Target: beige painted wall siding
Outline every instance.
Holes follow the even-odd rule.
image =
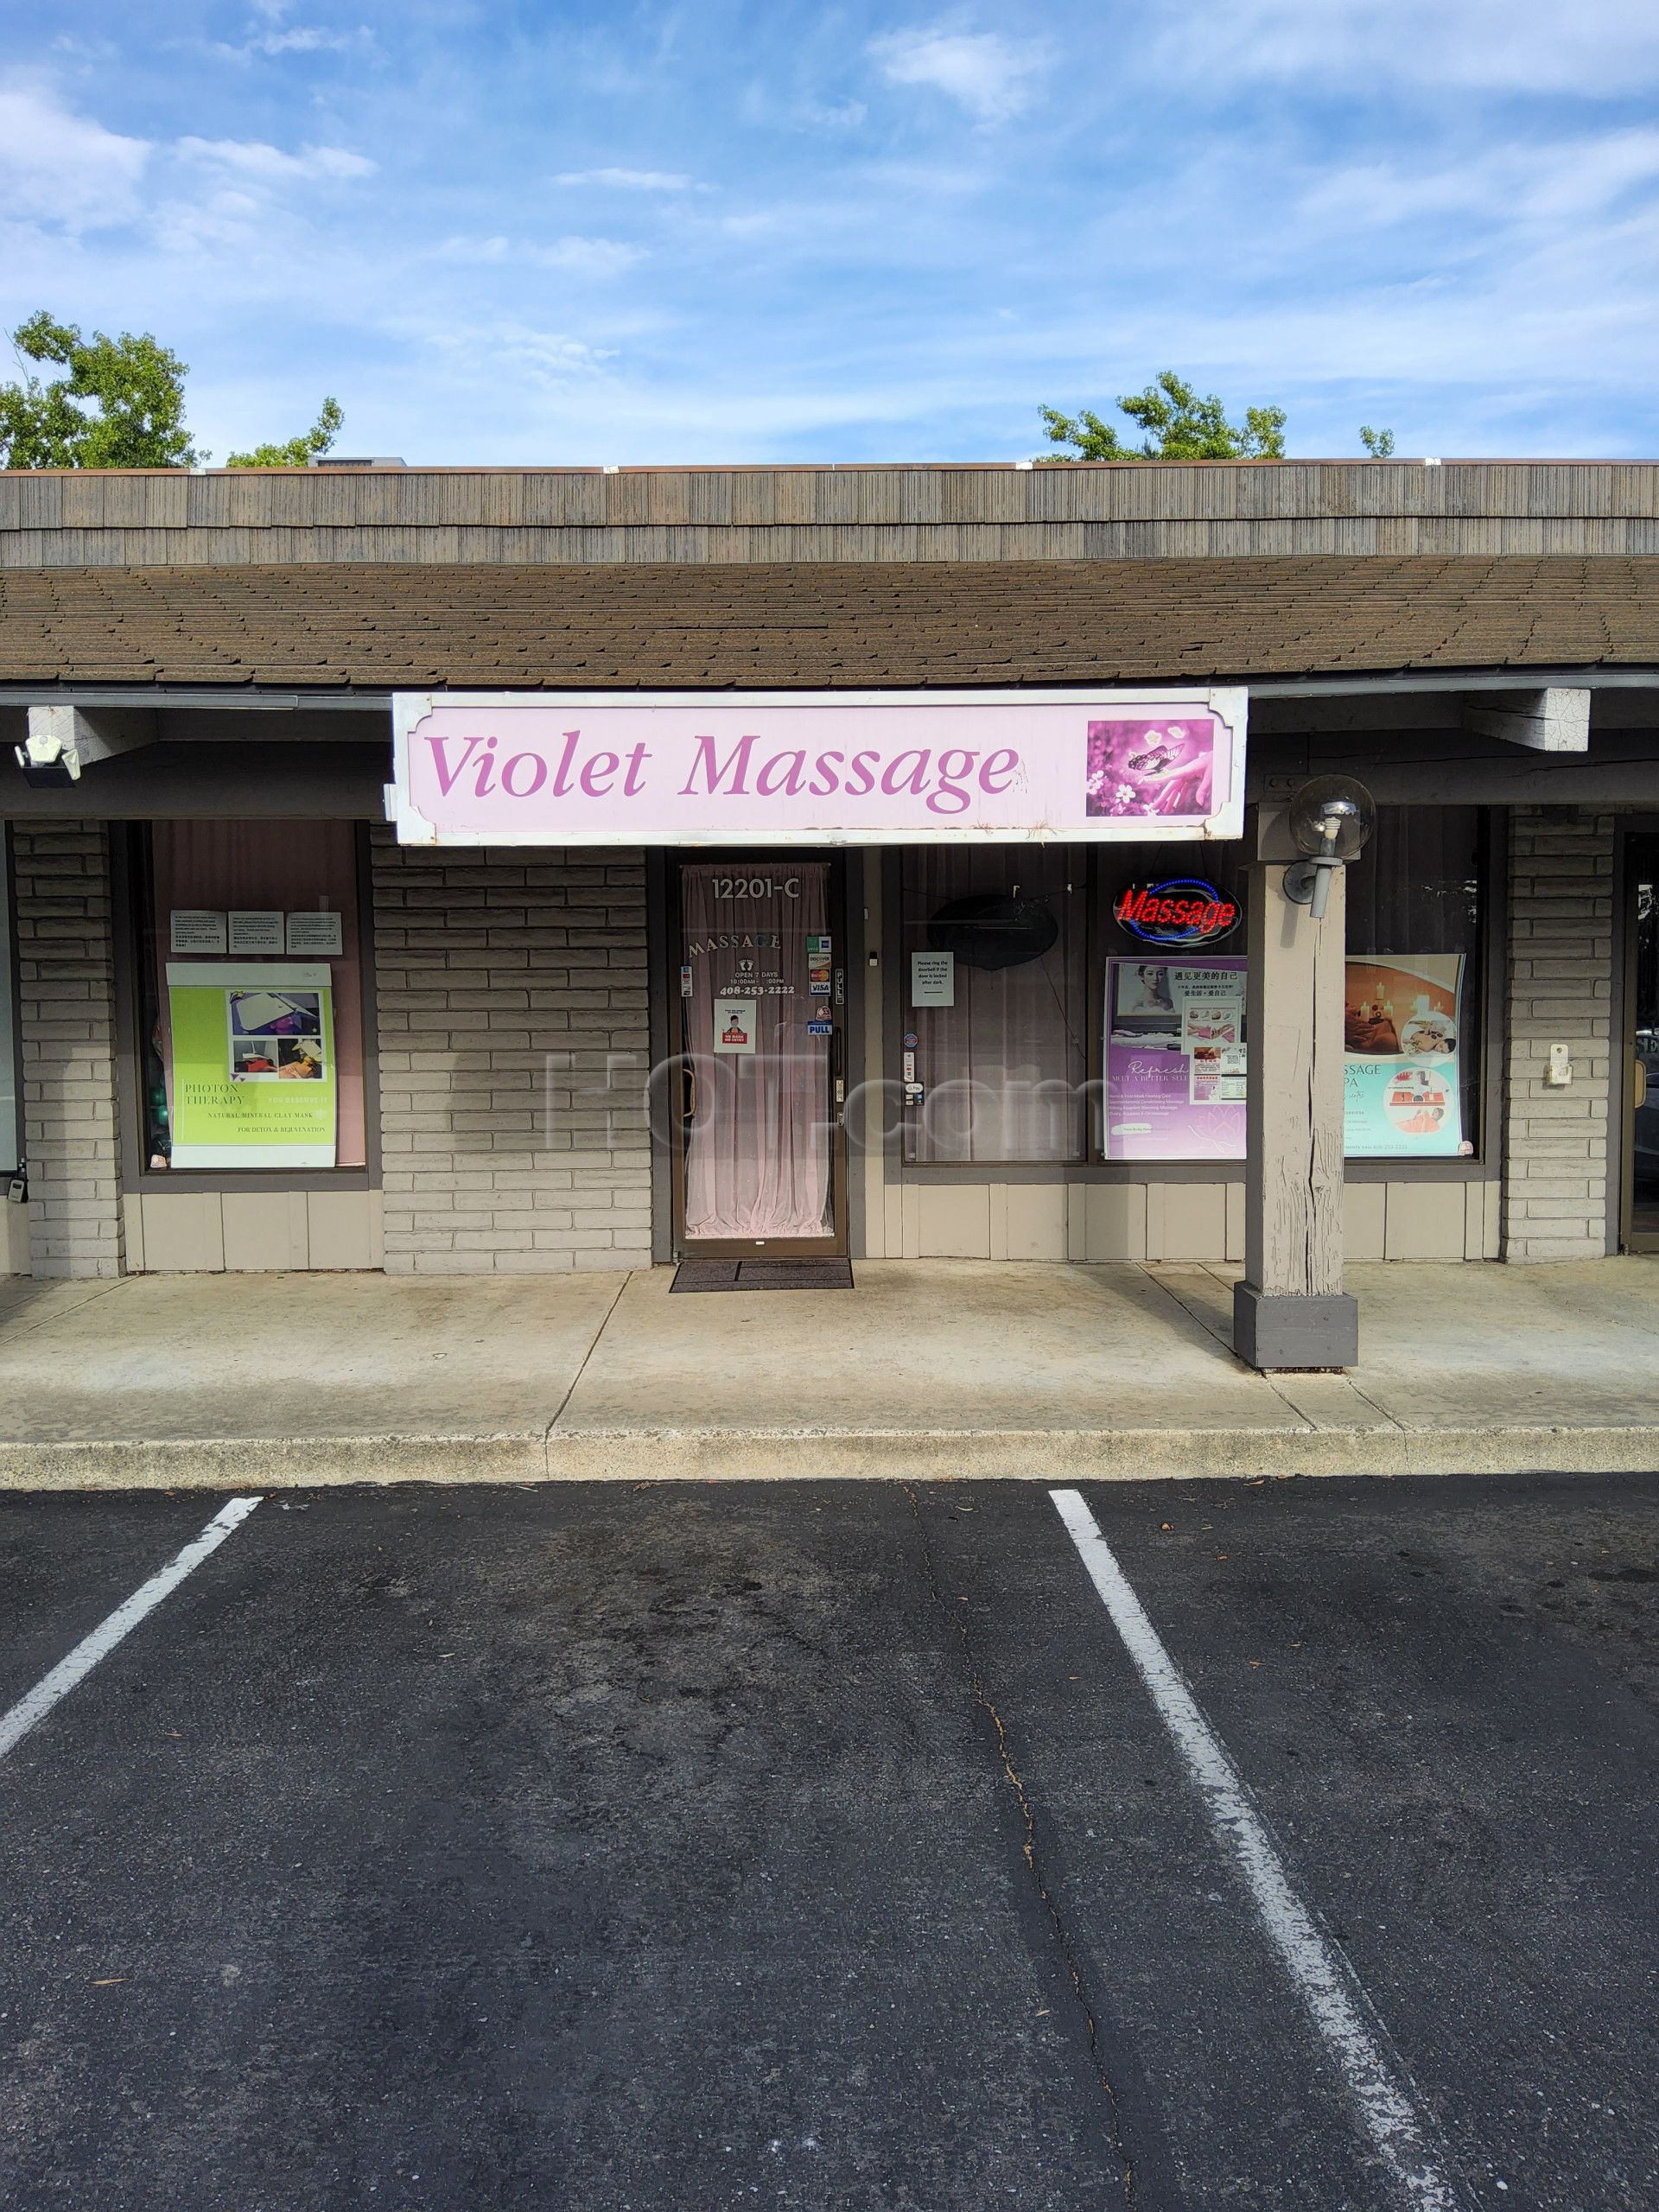
[[[1070,1260],[1094,1263],[1136,1261],[1218,1264],[1243,1262],[1243,1192],[1241,1184],[907,1184],[887,1186],[888,1257]],[[1423,1261],[1496,1258],[1500,1186],[1497,1182],[1426,1183],[1404,1180],[1346,1185],[1344,1255],[1348,1261]]]
[[[1351,1261],[1381,1261],[1385,1257],[1387,1196],[1387,1185],[1380,1184],[1348,1184],[1344,1192],[1344,1255]]]
[[[25,1206],[12,1204],[0,1198],[0,1275],[27,1274],[29,1271],[29,1243],[28,1211]]]
[[[157,1272],[373,1271],[381,1266],[381,1193],[361,1190],[340,1192],[168,1191],[129,1194],[125,1200],[129,1271]]]
[[[990,1191],[987,1185],[924,1185],[918,1186],[919,1198],[918,1215],[919,1258],[951,1257],[985,1259],[990,1258]]]
[[[1462,1260],[1465,1255],[1466,1211],[1462,1190],[1456,1185],[1402,1183],[1386,1185],[1385,1260]]]
[[[1013,1261],[1061,1261],[1068,1255],[1068,1192],[1065,1185],[1007,1185],[1001,1186],[1006,1205],[1002,1253],[992,1255]]]

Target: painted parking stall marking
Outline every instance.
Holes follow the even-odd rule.
[[[0,1758],[4,1757],[250,1516],[262,1500],[257,1496],[232,1497],[192,1541],[83,1639],[21,1700],[0,1717]]]
[[[1350,1964],[1297,1897],[1273,1838],[1223,1746],[1166,1649],[1082,1496],[1076,1490],[1052,1490],[1049,1495],[1205,1805],[1216,1836],[1239,1867],[1263,1929],[1339,2070],[1370,2139],[1395,2184],[1397,2202],[1416,2212],[1461,2212],[1462,2198],[1448,2177],[1429,2120],[1405,2071],[1389,2050],[1387,2034]]]

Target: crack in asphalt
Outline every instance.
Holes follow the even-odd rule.
[[[1123,2139],[1119,2097],[1103,2058],[1096,2016],[1081,1965],[1058,1906],[1045,1878],[1038,1847],[1034,1807],[1014,1758],[1007,1732],[997,1707],[987,1693],[968,1630],[959,1614],[944,1602],[929,1535],[914,1485],[907,1482],[901,1484],[915,1522],[931,1595],[941,1615],[952,1621],[961,1646],[971,1696],[992,1725],[1002,1772],[1020,1808],[1025,1830],[1021,1855],[1049,1923],[1085,2026],[1091,2065],[1106,2103],[1106,2137],[1121,2171],[1124,2203],[1132,2208],[1139,2203],[1134,2164]]]

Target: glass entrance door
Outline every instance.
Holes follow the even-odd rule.
[[[1633,836],[1627,849],[1627,925],[1630,951],[1627,972],[1626,1149],[1624,1245],[1633,1250],[1659,1250],[1659,836]]]
[[[681,1048],[684,1074],[676,1188],[678,1249],[688,1256],[779,1258],[845,1253],[842,1104],[844,1094],[845,951],[838,862],[743,856],[730,860],[681,863],[678,871]]]

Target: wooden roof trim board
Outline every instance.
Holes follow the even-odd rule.
[[[505,571],[486,565],[410,569],[397,564],[0,571],[0,684],[279,685],[285,689],[840,687],[1255,678],[1344,673],[1659,665],[1659,557],[1636,560],[1274,559],[1122,565],[1091,563],[668,565],[602,570],[572,564]]]
[[[369,562],[424,564],[805,561],[1160,560],[1198,557],[1659,554],[1659,461],[1400,461],[1075,464],[1057,467],[956,464],[742,467],[0,472],[0,568]]]

